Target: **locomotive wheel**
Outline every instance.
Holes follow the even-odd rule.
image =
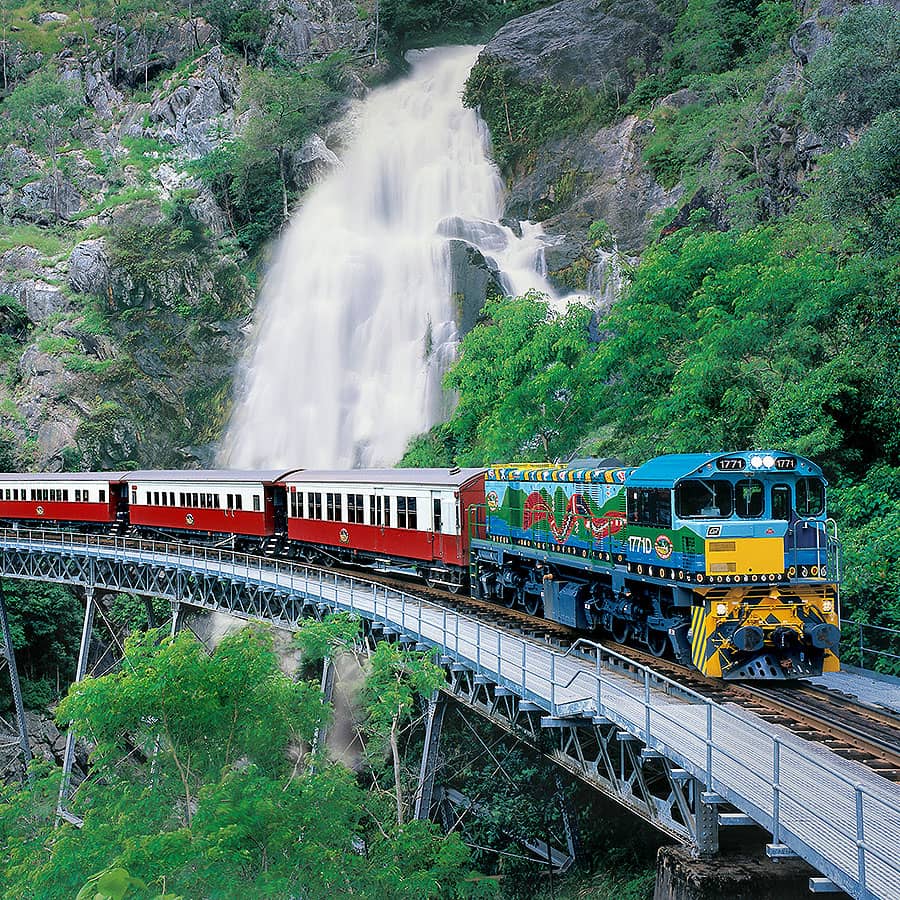
[[[523,594],[522,605],[526,614],[533,616],[537,615],[541,604],[541,599],[540,595],[530,593]]]
[[[462,589],[462,584],[460,581],[452,580],[447,587],[447,588],[451,594],[459,594]]]
[[[501,588],[501,595],[500,600],[505,607],[512,609],[517,605],[517,592],[515,591]]]
[[[657,658],[662,657],[665,653],[669,643],[667,632],[654,629],[648,629],[647,641],[648,647],[652,655]]]
[[[615,617],[611,619],[610,629],[610,633],[614,641],[618,643],[625,643],[629,638],[631,631],[631,624],[626,620],[621,618]]]

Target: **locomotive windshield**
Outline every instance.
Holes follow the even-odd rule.
[[[731,516],[734,504],[732,486],[730,482],[722,480],[709,480],[689,479],[679,483],[676,488],[676,512],[680,518],[725,518]]]
[[[796,510],[799,516],[804,517],[818,516],[824,511],[825,503],[825,485],[821,479],[813,477],[802,477],[797,480],[796,487]]]
[[[764,508],[764,489],[761,482],[749,479],[742,479],[735,484],[736,513],[740,518],[757,518],[762,516]]]

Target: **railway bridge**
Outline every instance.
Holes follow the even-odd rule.
[[[291,630],[301,619],[336,611],[354,611],[375,631],[424,648],[436,648],[448,673],[447,693],[513,733],[526,737],[551,736],[553,760],[702,856],[717,853],[720,827],[757,824],[771,835],[766,852],[775,859],[802,857],[820,874],[808,883],[812,892],[843,892],[863,900],[900,900],[900,787],[862,765],[763,720],[744,709],[718,704],[647,668],[598,645],[583,640],[567,650],[512,633],[461,612],[362,577],[210,547],[54,531],[0,530],[0,576],[80,585],[86,589],[87,603],[77,677],[83,677],[97,589],[169,599],[175,627],[187,608],[213,610]],[[428,816],[434,780],[433,756],[442,710],[434,700],[430,709],[416,814]],[[0,598],[0,624],[7,636],[5,656],[16,689],[15,666]],[[29,754],[23,714],[17,697],[19,739],[24,754]],[[75,739],[70,733],[65,770],[70,771]]]

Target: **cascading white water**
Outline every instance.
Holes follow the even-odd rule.
[[[355,133],[340,166],[313,188],[287,229],[263,288],[253,352],[241,394],[224,442],[223,463],[235,467],[337,467],[391,465],[400,458],[410,437],[426,430],[447,412],[441,382],[458,344],[452,301],[449,238],[465,239],[498,266],[506,289],[517,295],[532,288],[553,293],[543,276],[543,248],[538,227],[524,223],[521,239],[497,220],[502,216],[503,188],[499,173],[490,159],[488,130],[473,111],[463,107],[461,94],[479,48],[455,47],[411,53],[411,73],[403,80],[373,92],[359,107]]]

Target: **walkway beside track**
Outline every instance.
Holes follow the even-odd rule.
[[[730,803],[772,834],[771,855],[796,853],[854,898],[900,900],[900,786],[739,708],[714,703],[651,671],[592,644],[589,659],[507,632],[441,606],[370,581],[311,567],[196,546],[45,531],[0,531],[0,574],[6,577],[56,581],[167,598],[175,603],[214,609],[247,618],[265,618],[282,627],[292,627],[314,607],[352,611],[416,643],[439,648],[446,665],[471,671],[479,678],[547,713],[541,724],[576,721],[615,726],[621,740],[635,739],[645,744],[645,753],[662,755],[686,778],[696,778],[704,787],[704,804]]]

